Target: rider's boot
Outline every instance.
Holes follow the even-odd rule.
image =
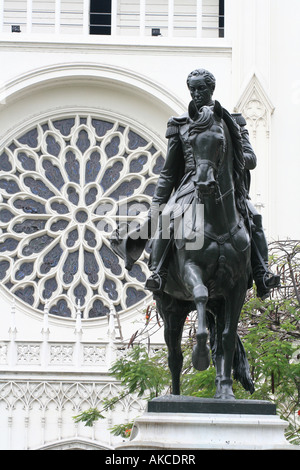
[[[262,219],[261,215],[257,214],[254,217],[255,229],[252,234],[251,260],[253,276],[257,289],[257,296],[263,300],[268,297],[271,289],[280,286],[280,276],[272,274],[268,267],[268,247],[262,225]]]
[[[168,271],[168,253],[166,252],[168,249],[169,240],[164,238],[160,237],[152,239],[152,250],[151,255],[150,268],[152,272],[151,276],[147,279],[145,284],[145,288],[155,293],[162,292],[166,283],[167,279]],[[161,232],[158,233],[161,235]]]

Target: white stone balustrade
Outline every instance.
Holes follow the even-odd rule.
[[[58,342],[51,339],[51,327],[49,326],[48,309],[46,304],[44,315],[43,324],[40,340],[29,341],[25,341],[18,337],[15,316],[15,305],[13,302],[11,310],[11,325],[9,329],[9,340],[0,341],[0,364],[3,370],[14,370],[17,368],[27,367],[48,370],[57,366],[70,368],[79,370],[82,372],[85,367],[89,370],[95,367],[97,371],[107,371],[118,355],[118,351],[123,352],[126,346],[116,338],[114,326],[114,309],[111,310],[108,320],[108,332],[107,341],[91,342],[84,340],[84,335],[82,325],[80,308],[78,307],[76,318],[74,336],[74,341]]]

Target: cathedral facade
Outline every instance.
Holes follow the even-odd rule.
[[[187,75],[196,68],[205,68],[214,74],[216,81],[214,96],[229,112],[243,114],[258,161],[251,180],[251,200],[262,216],[267,237],[272,240],[300,237],[297,190],[299,170],[297,123],[300,101],[299,61],[297,57],[300,35],[297,25],[300,9],[298,0],[290,0],[288,12],[284,0],[115,0],[100,2],[85,0],[0,0],[0,280],[0,366],[0,448],[17,450],[58,449],[112,449],[122,440],[111,435],[110,428],[144,412],[145,402],[135,397],[125,399],[91,428],[75,423],[73,417],[86,409],[100,406],[102,400],[120,394],[120,384],[109,376],[109,367],[117,357],[124,353],[133,333],[140,332],[140,339],[148,344],[149,339],[144,329],[146,308],[154,301],[144,285],[148,272],[146,251],[130,272],[110,248],[109,237],[118,222],[142,219],[147,213],[166,151],[166,126],[169,118],[186,112],[190,99],[186,83]],[[149,346],[155,349],[164,343],[161,327],[154,325]]]

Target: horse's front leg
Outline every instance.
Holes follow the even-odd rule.
[[[208,298],[208,291],[202,281],[202,271],[198,266],[189,263],[184,267],[185,273],[184,279],[193,296],[197,311],[198,324],[196,336],[196,344],[193,349],[192,360],[193,366],[198,370],[204,370],[208,368],[210,363],[210,352],[207,343],[208,335],[206,325],[206,306]]]

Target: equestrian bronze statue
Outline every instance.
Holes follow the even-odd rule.
[[[251,146],[243,117],[239,115],[231,115],[216,101],[212,100],[215,84],[214,75],[203,69],[192,71],[187,80],[192,99],[188,112],[182,116],[170,119],[167,130],[168,148],[164,167],[159,177],[149,213],[144,225],[140,227],[140,237],[130,232],[123,237],[118,229],[112,235],[111,246],[125,261],[126,268],[130,270],[142,253],[149,238],[151,249],[149,264],[152,275],[147,279],[145,288],[153,292],[159,313],[163,319],[165,340],[168,348],[169,367],[172,375],[172,394],[180,395],[180,378],[183,361],[181,347],[183,327],[188,314],[196,309],[198,326],[192,357],[193,366],[199,371],[209,368],[211,357],[216,370],[216,389],[215,398],[234,399],[232,388],[232,377],[240,381],[245,389],[252,393],[254,389],[245,352],[237,331],[238,322],[247,291],[255,280],[258,297],[266,298],[271,288],[279,284],[279,278],[268,271],[268,250],[260,216],[251,203],[249,196],[250,172],[256,165],[256,156]]]

